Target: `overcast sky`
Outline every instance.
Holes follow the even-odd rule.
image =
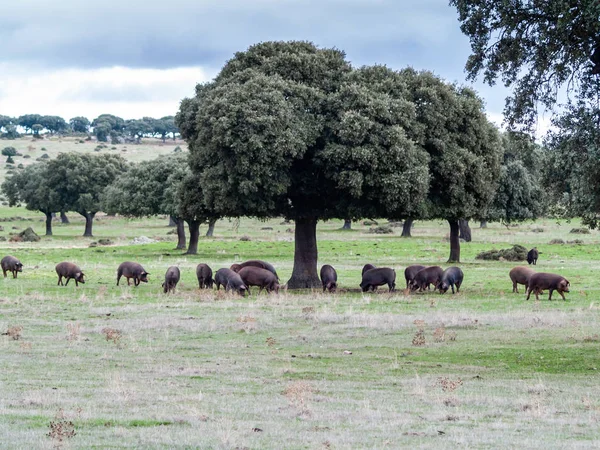
[[[468,39],[460,32],[456,10],[445,0],[267,0],[106,0],[95,2],[80,0],[22,0],[3,3],[0,18],[0,114],[15,116],[27,113],[59,115],[67,119],[80,114],[91,119],[104,112],[127,118],[174,115],[181,99],[192,94],[196,83],[211,79],[234,53],[260,41],[275,40],[309,40],[322,47],[335,47],[346,51],[349,60],[356,66],[379,63],[397,69],[409,66],[433,71],[447,80],[465,83],[464,65],[470,51]],[[486,102],[488,114],[494,122],[500,122],[507,90],[502,85],[491,88],[476,82],[475,87]]]

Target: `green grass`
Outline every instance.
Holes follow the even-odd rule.
[[[458,295],[386,293],[363,294],[358,291],[361,267],[367,262],[396,268],[400,290],[404,285],[403,268],[412,263],[448,265],[447,224],[441,221],[416,222],[412,238],[368,234],[368,227],[355,223],[353,231],[340,231],[341,220],[318,224],[319,264],[329,263],[338,269],[340,292],[334,295],[305,291],[242,298],[215,291],[198,291],[194,266],[205,261],[215,270],[254,257],[273,262],[284,281],[291,275],[293,260],[293,225],[274,220],[218,221],[214,239],[201,238],[198,255],[185,255],[173,249],[176,244],[165,217],[135,221],[99,216],[92,239],[82,238],[84,220],[70,212],[71,225],[55,224],[55,235],[34,244],[0,242],[2,253],[18,256],[25,266],[18,279],[3,278],[0,299],[0,333],[21,326],[19,339],[1,335],[0,448],[250,448],[516,448],[588,448],[600,445],[596,426],[600,418],[600,367],[599,306],[600,234],[576,235],[568,231],[581,225],[544,220],[508,229],[494,223],[487,229],[473,228],[473,242],[462,244],[463,287]],[[474,260],[477,252],[513,245],[537,246],[541,253],[536,270],[563,273],[572,283],[566,300],[526,300],[523,292],[513,295],[508,273],[515,263]],[[0,208],[0,218],[23,218],[1,222],[4,237],[29,225],[42,232],[41,214],[20,209]],[[116,267],[124,260],[140,261],[150,273],[150,282],[139,287],[116,286]],[[79,264],[87,275],[86,285],[56,286],[55,264],[65,259]],[[165,296],[159,286],[169,265],[179,265],[183,275],[176,294]],[[49,436],[51,421],[72,421],[76,435],[62,442]],[[133,246],[130,240],[143,234],[159,242]],[[554,238],[584,240],[584,244],[548,245]],[[90,241],[105,236],[116,244],[89,248]],[[412,345],[420,328],[425,345]]]

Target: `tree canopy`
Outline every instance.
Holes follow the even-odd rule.
[[[551,110],[556,103],[561,88],[575,92],[576,97],[585,95],[586,87],[597,84],[595,75],[600,73],[600,4],[594,0],[567,0],[561,1],[511,0],[499,2],[494,0],[451,0],[450,4],[457,8],[462,32],[470,38],[472,53],[466,64],[469,79],[475,79],[481,72],[485,81],[492,86],[500,77],[505,85],[513,87],[513,93],[507,100],[505,113],[508,124],[513,125],[521,123],[530,126],[535,122],[538,103]]]
[[[46,215],[46,235],[52,235],[52,213],[62,210],[62,205],[58,196],[49,183],[49,168],[48,163],[43,162],[27,166],[21,170],[17,171],[3,182],[1,187],[2,191],[6,196],[10,206],[18,206],[23,203],[28,210],[40,211]]]
[[[414,109],[407,100],[390,94],[385,85],[392,85],[401,90],[406,89],[395,72],[383,67],[353,70],[342,51],[334,49],[320,49],[307,42],[267,42],[250,47],[246,52],[237,53],[225,66],[214,82],[197,86],[195,98],[183,100],[176,121],[190,148],[191,170],[198,176],[208,208],[227,216],[269,217],[282,215],[296,221],[296,246],[293,275],[289,287],[313,287],[319,283],[316,268],[317,252],[315,232],[318,219],[376,216],[401,217],[411,213],[426,198],[429,182],[427,153],[408,137],[406,130],[414,120]]]
[[[96,155],[74,153],[62,153],[47,163],[49,175],[48,182],[50,189],[54,190],[58,198],[58,203],[62,206],[61,210],[74,211],[86,218],[86,225],[84,236],[92,236],[92,225],[95,214],[102,209],[101,198],[104,191],[119,175],[128,170],[129,164],[119,155],[106,154]]]

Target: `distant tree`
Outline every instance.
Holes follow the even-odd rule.
[[[159,119],[162,124],[160,130],[160,134],[163,141],[165,143],[167,135],[171,135],[175,142],[176,137],[179,133],[179,130],[175,123],[175,119],[174,116],[166,116]]]
[[[21,126],[21,127],[25,128],[26,132],[31,132],[34,124],[40,124],[41,115],[37,114],[26,114],[18,117],[17,121],[17,125]]]
[[[354,73],[343,52],[335,49],[319,49],[307,42],[265,42],[238,53],[227,63],[212,83],[197,86],[195,98],[182,100],[176,122],[190,149],[190,164],[195,180],[189,182],[190,188],[200,188],[207,207],[224,216],[284,217],[295,220],[295,250],[293,274],[287,285],[291,288],[312,288],[318,286],[316,225],[319,220],[352,217],[399,217],[416,210],[426,195],[428,183],[427,154],[413,143],[404,130],[413,123],[414,110],[409,101],[390,96],[384,85],[402,90],[402,84],[394,72],[384,67],[369,69],[381,74],[377,77],[361,77],[361,68]],[[379,80],[376,90],[372,84],[374,78]]]
[[[7,139],[16,139],[20,136],[17,130],[17,126],[13,124],[9,124],[4,127],[6,131],[3,137]]]
[[[178,215],[184,219],[188,224],[190,235],[187,254],[197,254],[199,238],[199,228],[202,223],[209,223],[209,231],[212,223],[213,230],[216,220],[221,216],[205,203],[200,178],[196,175],[192,173],[188,173],[178,185]]]
[[[2,150],[1,154],[5,156],[15,156],[17,155],[17,151],[15,147],[9,146],[7,147],[6,147]]]
[[[110,134],[115,132],[111,127],[110,123],[106,122],[97,122],[94,128],[94,133],[98,141],[103,142],[107,142]]]
[[[416,216],[408,216],[412,218],[436,218],[448,220],[450,227],[450,251],[449,262],[460,262],[459,221],[479,217],[481,211],[486,209],[493,199],[496,188],[502,153],[502,149],[498,131],[488,120],[484,112],[482,100],[470,89],[448,84],[428,71],[418,72],[412,69],[406,69],[401,72],[414,105],[418,126],[409,129],[410,134],[417,144],[426,150],[430,157],[429,168],[431,179],[427,201]]]
[[[139,143],[144,135],[152,133],[152,125],[143,120],[132,119],[126,122],[125,132],[133,138]]]
[[[50,189],[54,190],[58,197],[58,202],[62,207],[54,210],[68,210],[77,212],[86,219],[84,236],[92,236],[93,220],[97,212],[101,210],[101,197],[107,187],[112,184],[117,177],[128,170],[128,163],[118,155],[107,154],[97,155],[74,153],[62,153],[48,162],[49,177],[48,182]]]
[[[94,127],[102,123],[108,124],[111,130],[114,130],[120,133],[124,131],[126,124],[125,120],[120,117],[109,114],[102,114],[93,120],[91,126]]]
[[[43,125],[37,123],[32,125],[31,129],[35,138],[40,136],[40,132],[44,129]]]
[[[506,224],[516,221],[539,218],[544,209],[546,196],[541,184],[542,153],[539,145],[535,143],[533,137],[525,133],[508,131],[502,134],[503,157],[497,189],[492,203],[487,211],[481,218],[485,220],[500,221]]]
[[[549,133],[545,141],[546,148],[542,176],[542,182],[544,189],[550,197],[553,215],[568,217],[581,217],[583,224],[593,228],[598,228],[600,224],[600,154],[600,107],[581,100],[578,104],[570,105],[561,115],[556,117],[553,122],[555,129]]]
[[[91,124],[89,120],[85,117],[81,116],[76,116],[78,117],[71,118],[69,122],[72,130],[74,131],[72,132],[83,133],[87,133],[89,132],[90,124]]]
[[[62,117],[56,116],[42,116],[40,122],[41,125],[52,134],[60,133],[64,133],[68,128],[66,121]]]
[[[6,132],[6,127],[14,123],[14,119],[8,116],[2,115],[0,115],[0,132],[3,128]]]
[[[135,165],[128,171],[117,178],[105,191],[102,197],[102,209],[109,214],[119,214],[129,217],[146,217],[161,214],[167,214],[172,217],[178,226],[178,249],[184,249],[186,244],[183,220],[178,214],[178,202],[176,194],[180,182],[189,171],[187,159],[181,156],[162,156],[153,160],[145,161]]]
[[[28,210],[38,210],[45,214],[46,218],[46,236],[52,235],[52,214],[61,208],[56,192],[51,188],[48,182],[49,178],[48,164],[43,162],[28,166],[9,177],[3,182],[1,187],[2,191],[7,198],[10,206],[19,206],[24,203]]]
[[[499,77],[507,87],[511,87],[512,93],[507,100],[505,115],[510,126],[521,123],[530,126],[536,121],[538,103],[551,110],[557,102],[557,96],[566,90],[577,101],[597,86],[597,79],[594,75],[600,74],[600,4],[595,0],[535,1],[510,1],[500,2],[493,0],[451,0],[450,4],[458,9],[462,32],[470,38],[472,53],[467,62],[466,67],[469,79],[473,80],[482,73],[485,82],[493,86]]]

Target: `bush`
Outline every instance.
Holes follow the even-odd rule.
[[[48,159],[50,158],[48,154],[43,154],[39,159],[43,160]]]
[[[574,228],[570,230],[570,233],[575,234],[590,234],[590,230],[587,228]]]
[[[565,241],[561,239],[553,239],[548,243],[553,245],[560,244],[565,244]]]
[[[241,241],[251,241],[251,238],[249,236],[245,235],[241,237],[240,240]]]
[[[535,233],[539,233],[544,232],[544,229],[542,228],[533,228],[531,231]]]
[[[24,165],[22,164],[20,164],[16,167],[19,169],[23,169],[24,167]]]
[[[567,241],[567,244],[584,244],[584,241],[580,239],[574,239],[576,240]]]
[[[32,156],[27,154],[22,157],[25,159],[27,159],[32,158],[30,157]]]
[[[393,229],[388,225],[383,225],[379,226],[370,228],[368,232],[374,234],[391,234],[393,233]]]
[[[519,261],[523,261],[527,259],[527,255],[528,251],[525,247],[518,245],[514,245],[512,248],[499,250],[492,250],[479,253],[476,257],[476,259],[489,260],[496,260]]]
[[[378,225],[378,222],[374,220],[364,220],[363,223],[363,225],[367,226]]]
[[[41,147],[41,151],[46,151],[48,150],[44,147]]]

